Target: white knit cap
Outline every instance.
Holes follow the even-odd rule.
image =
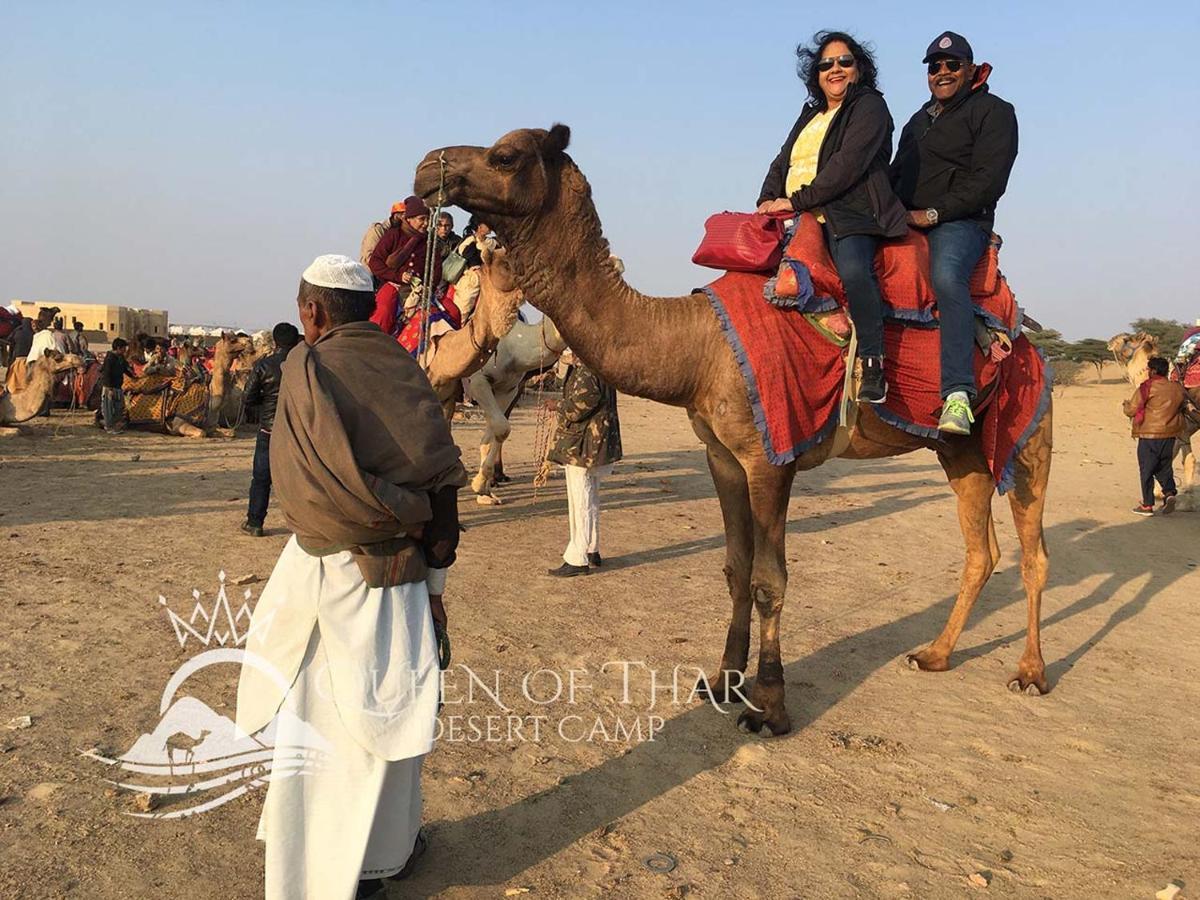
[[[317,257],[303,273],[303,280],[314,286],[356,291],[375,292],[371,272],[360,262],[344,255],[328,254]]]

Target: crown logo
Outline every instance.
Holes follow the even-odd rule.
[[[273,613],[262,622],[252,623],[252,610],[249,604],[252,594],[248,588],[244,591],[242,603],[235,614],[230,604],[226,591],[226,572],[220,571],[218,575],[220,586],[215,600],[210,610],[201,602],[202,593],[194,588],[192,594],[195,605],[189,619],[185,620],[168,608],[166,612],[181,647],[186,647],[189,636],[208,647],[214,642],[221,647],[229,646],[234,647],[242,646],[251,634],[257,632],[265,633],[273,620]],[[158,604],[166,608],[168,600],[160,594]],[[245,627],[244,631],[239,629],[239,622]],[[197,629],[197,621],[203,623]]]

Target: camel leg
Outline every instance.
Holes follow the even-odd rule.
[[[1017,457],[1014,468],[1016,484],[1010,495],[1010,505],[1022,551],[1022,579],[1027,599],[1027,627],[1026,644],[1015,675],[1009,681],[1010,690],[1034,695],[1049,693],[1040,641],[1040,613],[1042,597],[1048,577],[1048,555],[1044,539],[1043,514],[1052,457],[1052,412],[1049,408],[1037,430]]]
[[[504,413],[507,397],[498,397],[493,390],[494,386],[485,377],[472,378],[472,392],[484,413],[486,421],[486,425],[481,441],[481,458],[480,469],[472,481],[472,489],[480,496],[491,496],[493,492],[496,460],[500,452],[499,447],[510,433],[511,426]]]
[[[732,602],[732,616],[720,665],[712,677],[705,676],[701,686],[702,693],[710,694],[717,702],[724,703],[737,699],[734,692],[743,682],[748,660],[752,606],[751,579],[754,534],[746,475],[737,459],[714,439],[707,446],[707,460],[720,502],[724,525],[726,545],[724,572]]]
[[[964,452],[951,458],[939,453],[939,459],[957,496],[958,516],[966,550],[966,556],[957,597],[945,627],[929,647],[908,657],[910,667],[925,671],[944,671],[948,669],[950,656],[968,620],[972,608],[1000,558],[991,509],[994,486],[993,478],[982,455],[977,452]]]
[[[753,558],[750,583],[751,596],[758,611],[760,626],[760,645],[757,672],[749,700],[750,707],[739,716],[738,727],[744,731],[756,732],[763,736],[780,735],[790,732],[791,724],[785,705],[785,693],[780,645],[780,623],[785,595],[787,578],[784,542],[788,502],[795,469],[795,465],[773,466],[760,452],[746,468],[753,529]]]

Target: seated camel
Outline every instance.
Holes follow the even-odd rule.
[[[72,370],[83,370],[84,360],[76,355],[47,350],[43,356],[27,366],[25,385],[18,390],[0,391],[0,427],[12,426],[32,419],[42,411],[51,398],[58,376]]]

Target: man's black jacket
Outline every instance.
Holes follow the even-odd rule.
[[[291,348],[283,348],[259,361],[253,367],[244,392],[244,406],[261,405],[259,420],[260,429],[269,431],[273,427],[282,375],[281,366]]]
[[[940,222],[966,219],[974,220],[989,231],[992,226],[997,202],[1004,192],[1018,151],[1018,129],[1014,106],[990,93],[986,80],[991,68],[982,66],[974,85],[951,100],[936,117],[930,114],[933,102],[918,110],[903,129],[890,172],[895,192],[908,209],[937,209]]]

